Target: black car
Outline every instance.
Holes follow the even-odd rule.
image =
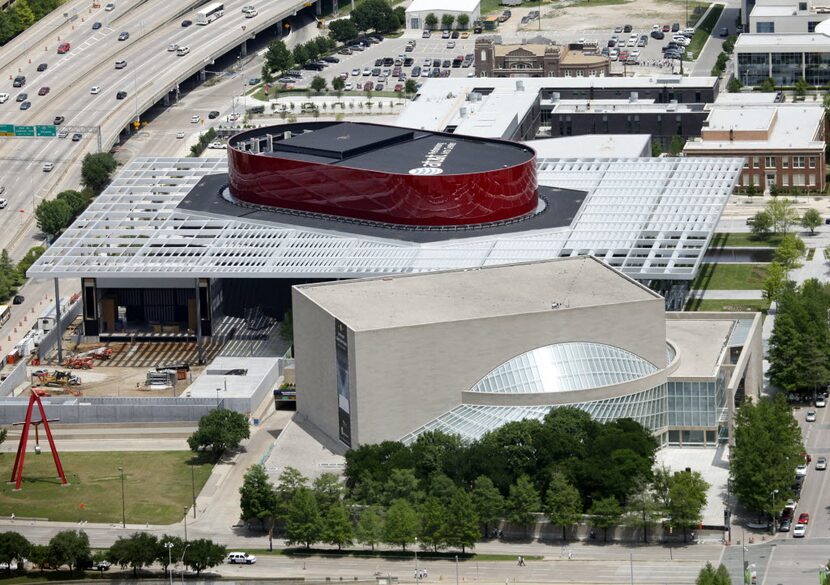
[[[421,72],[421,67],[416,65],[412,69],[411,73],[412,77],[416,77],[420,76]]]
[[[314,71],[322,71],[324,67],[317,63],[308,63],[303,66],[304,71],[305,70]]]
[[[92,30],[98,30],[102,27],[102,23],[100,22],[94,22],[92,26]]]
[[[433,59],[432,63],[432,67],[435,68],[440,68],[441,64],[441,60],[437,59]]]
[[[118,39],[120,41],[124,41],[129,39],[129,33],[125,31],[119,34]]]
[[[72,141],[75,142],[79,142],[82,138],[82,134],[78,133],[74,133],[72,136]]]
[[[13,85],[13,87],[17,88],[22,87],[25,85],[26,81],[26,77],[22,75],[19,75],[14,78]]]
[[[778,530],[780,532],[789,532],[791,528],[791,523],[793,522],[789,519],[785,519],[780,522]]]
[[[352,54],[352,50],[350,48],[346,47],[339,50],[338,53],[344,55],[350,55]]]
[[[46,70],[48,68],[48,64],[46,63],[42,63],[37,66],[37,70],[38,72],[42,72]]]
[[[210,111],[208,115],[209,120],[210,119],[214,119],[218,117],[219,117],[220,113],[219,111]]]
[[[183,20],[181,24],[182,27],[188,27],[192,25],[192,21],[190,20]]]
[[[653,30],[651,33],[651,37],[655,39],[662,40],[665,36],[663,32],[658,30]]]
[[[625,33],[629,33],[632,32],[632,25],[628,24],[626,24],[623,29],[624,34]]]
[[[28,110],[31,106],[31,102],[27,101],[25,101],[20,104],[20,109],[23,110]]]
[[[408,57],[404,59],[403,66],[406,67],[411,67],[414,63],[414,59],[410,57]]]
[[[451,67],[451,61],[447,59],[448,60],[443,60],[442,65],[440,65],[444,68],[448,68]]]
[[[680,27],[679,23],[673,23],[671,26],[671,32],[679,32]]]
[[[458,31],[456,30],[451,33],[451,38],[454,39],[458,39],[460,35]]]
[[[16,100],[18,102],[23,102],[27,99],[28,95],[28,94],[24,92],[17,95]]]
[[[340,59],[336,57],[332,56],[325,56],[320,59],[328,63],[339,63]]]
[[[116,95],[116,99],[121,100],[126,98],[127,96],[127,92],[125,91],[118,91]]]
[[[25,300],[25,296],[19,294],[14,296],[13,300],[13,304],[16,305],[22,304]]]
[[[374,65],[376,67],[382,67],[384,63],[383,59],[381,58],[375,60]]]
[[[66,119],[62,116],[56,116],[53,121],[53,122],[54,125],[58,125],[62,124],[65,120]]]

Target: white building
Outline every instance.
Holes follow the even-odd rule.
[[[749,12],[749,24],[748,33],[805,34],[814,32],[818,24],[830,17],[830,3],[823,0],[814,1],[792,0],[758,0]]]
[[[429,14],[434,14],[438,20],[437,28],[442,28],[441,24],[443,15],[450,14],[457,19],[460,14],[467,15],[469,23],[466,28],[471,28],[474,21],[480,18],[480,0],[454,0],[450,2],[438,0],[414,0],[406,10],[406,29],[418,30],[426,28],[425,20]],[[460,28],[456,22],[456,27]]]
[[[740,82],[747,86],[756,86],[771,78],[777,86],[792,86],[800,79],[805,79],[810,86],[824,86],[830,83],[830,22],[824,22],[817,26],[814,33],[785,33],[743,34],[738,37],[734,51],[737,62],[737,76]]]

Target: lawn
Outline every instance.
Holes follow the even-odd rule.
[[[267,555],[298,557],[361,557],[395,559],[408,559],[413,558],[414,552],[411,550],[403,551],[398,548],[392,550],[379,548],[375,550],[360,548],[355,548],[339,550],[335,549],[322,549],[314,548],[310,549],[298,548],[268,550],[256,548],[244,548],[240,551],[256,556]],[[457,558],[461,561],[505,561],[516,562],[517,556],[513,554],[485,553],[477,553],[469,551],[463,554],[455,551],[441,551],[436,553],[431,551],[422,551],[418,553],[418,558],[424,559],[443,560]],[[524,555],[525,560],[541,560],[545,557],[540,555]]]
[[[765,238],[759,238],[750,233],[715,233],[709,247],[714,249],[718,249],[728,247],[763,247],[776,248],[783,238],[784,234],[771,234]]]
[[[761,290],[767,274],[767,266],[758,264],[740,264],[706,263],[701,266],[697,277],[692,284],[691,288],[695,290],[705,289],[710,290]]]
[[[694,59],[698,58],[705,44],[717,23],[724,8],[724,4],[717,4],[711,9],[706,17],[696,29],[691,41],[687,48],[687,52],[693,53]]]
[[[480,7],[480,14],[483,16],[496,12],[501,13],[503,10],[513,8],[509,6],[502,6],[501,0],[481,0]],[[534,7],[540,7],[540,0],[532,0],[523,3],[523,6]],[[545,5],[552,3],[548,0],[542,0],[541,5]],[[602,4],[601,0],[598,2]]]
[[[14,484],[3,483],[0,489],[0,516],[10,516],[44,518],[54,521],[120,522],[122,517],[121,476],[118,467],[123,467],[126,517],[128,523],[170,524],[181,520],[184,508],[191,506],[191,467],[194,472],[196,494],[200,491],[212,471],[212,463],[196,458],[188,451],[164,452],[74,452],[61,454],[61,460],[70,485],[62,486],[56,476],[53,460],[47,446],[39,457],[30,450],[26,458],[21,492],[13,492]],[[14,459],[14,453],[0,455],[0,469],[10,475]]]
[[[769,301],[765,300],[712,300],[692,299],[686,308],[689,311],[706,311],[729,312],[761,312],[766,313],[769,308]]]

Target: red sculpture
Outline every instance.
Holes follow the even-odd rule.
[[[21,435],[10,481],[15,482],[15,490],[21,489],[22,475],[30,426],[35,426],[35,445],[36,453],[40,453],[39,436],[39,427],[42,423],[44,427],[59,477],[64,485],[68,483],[53,439],[49,423],[60,419],[48,419],[41,402],[39,389],[32,389],[26,414],[25,420],[14,425],[24,425]],[[37,421],[32,421],[33,408],[36,402],[40,413],[41,419]]]

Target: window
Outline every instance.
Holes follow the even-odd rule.
[[[775,23],[770,21],[765,22],[756,22],[756,33],[775,33]]]
[[[816,185],[816,176],[813,174],[809,174],[808,177],[808,183],[810,187],[815,187]]]
[[[817,158],[816,156],[810,156],[809,159],[809,168],[816,168],[816,164]]]
[[[748,158],[744,158],[744,163],[743,168],[749,168],[749,160]]]
[[[783,158],[782,156],[782,168],[789,168],[789,157],[784,156]]]
[[[818,25],[820,21],[808,21],[807,30],[808,28],[808,33],[814,33],[815,31],[816,26]]]
[[[753,158],[753,168],[760,168],[760,157],[756,156],[754,157]]]
[[[801,11],[806,11],[807,9],[807,2],[799,2],[798,5],[798,10]]]
[[[804,168],[805,166],[805,157],[803,156],[793,156],[792,159],[792,167],[795,168]]]
[[[765,168],[772,169],[776,168],[776,157],[772,156],[766,156],[765,159]]]
[[[782,187],[786,187],[790,186],[790,177],[787,173],[782,176]]]
[[[804,186],[805,184],[805,175],[802,173],[793,173],[792,178],[792,185],[795,186]]]

